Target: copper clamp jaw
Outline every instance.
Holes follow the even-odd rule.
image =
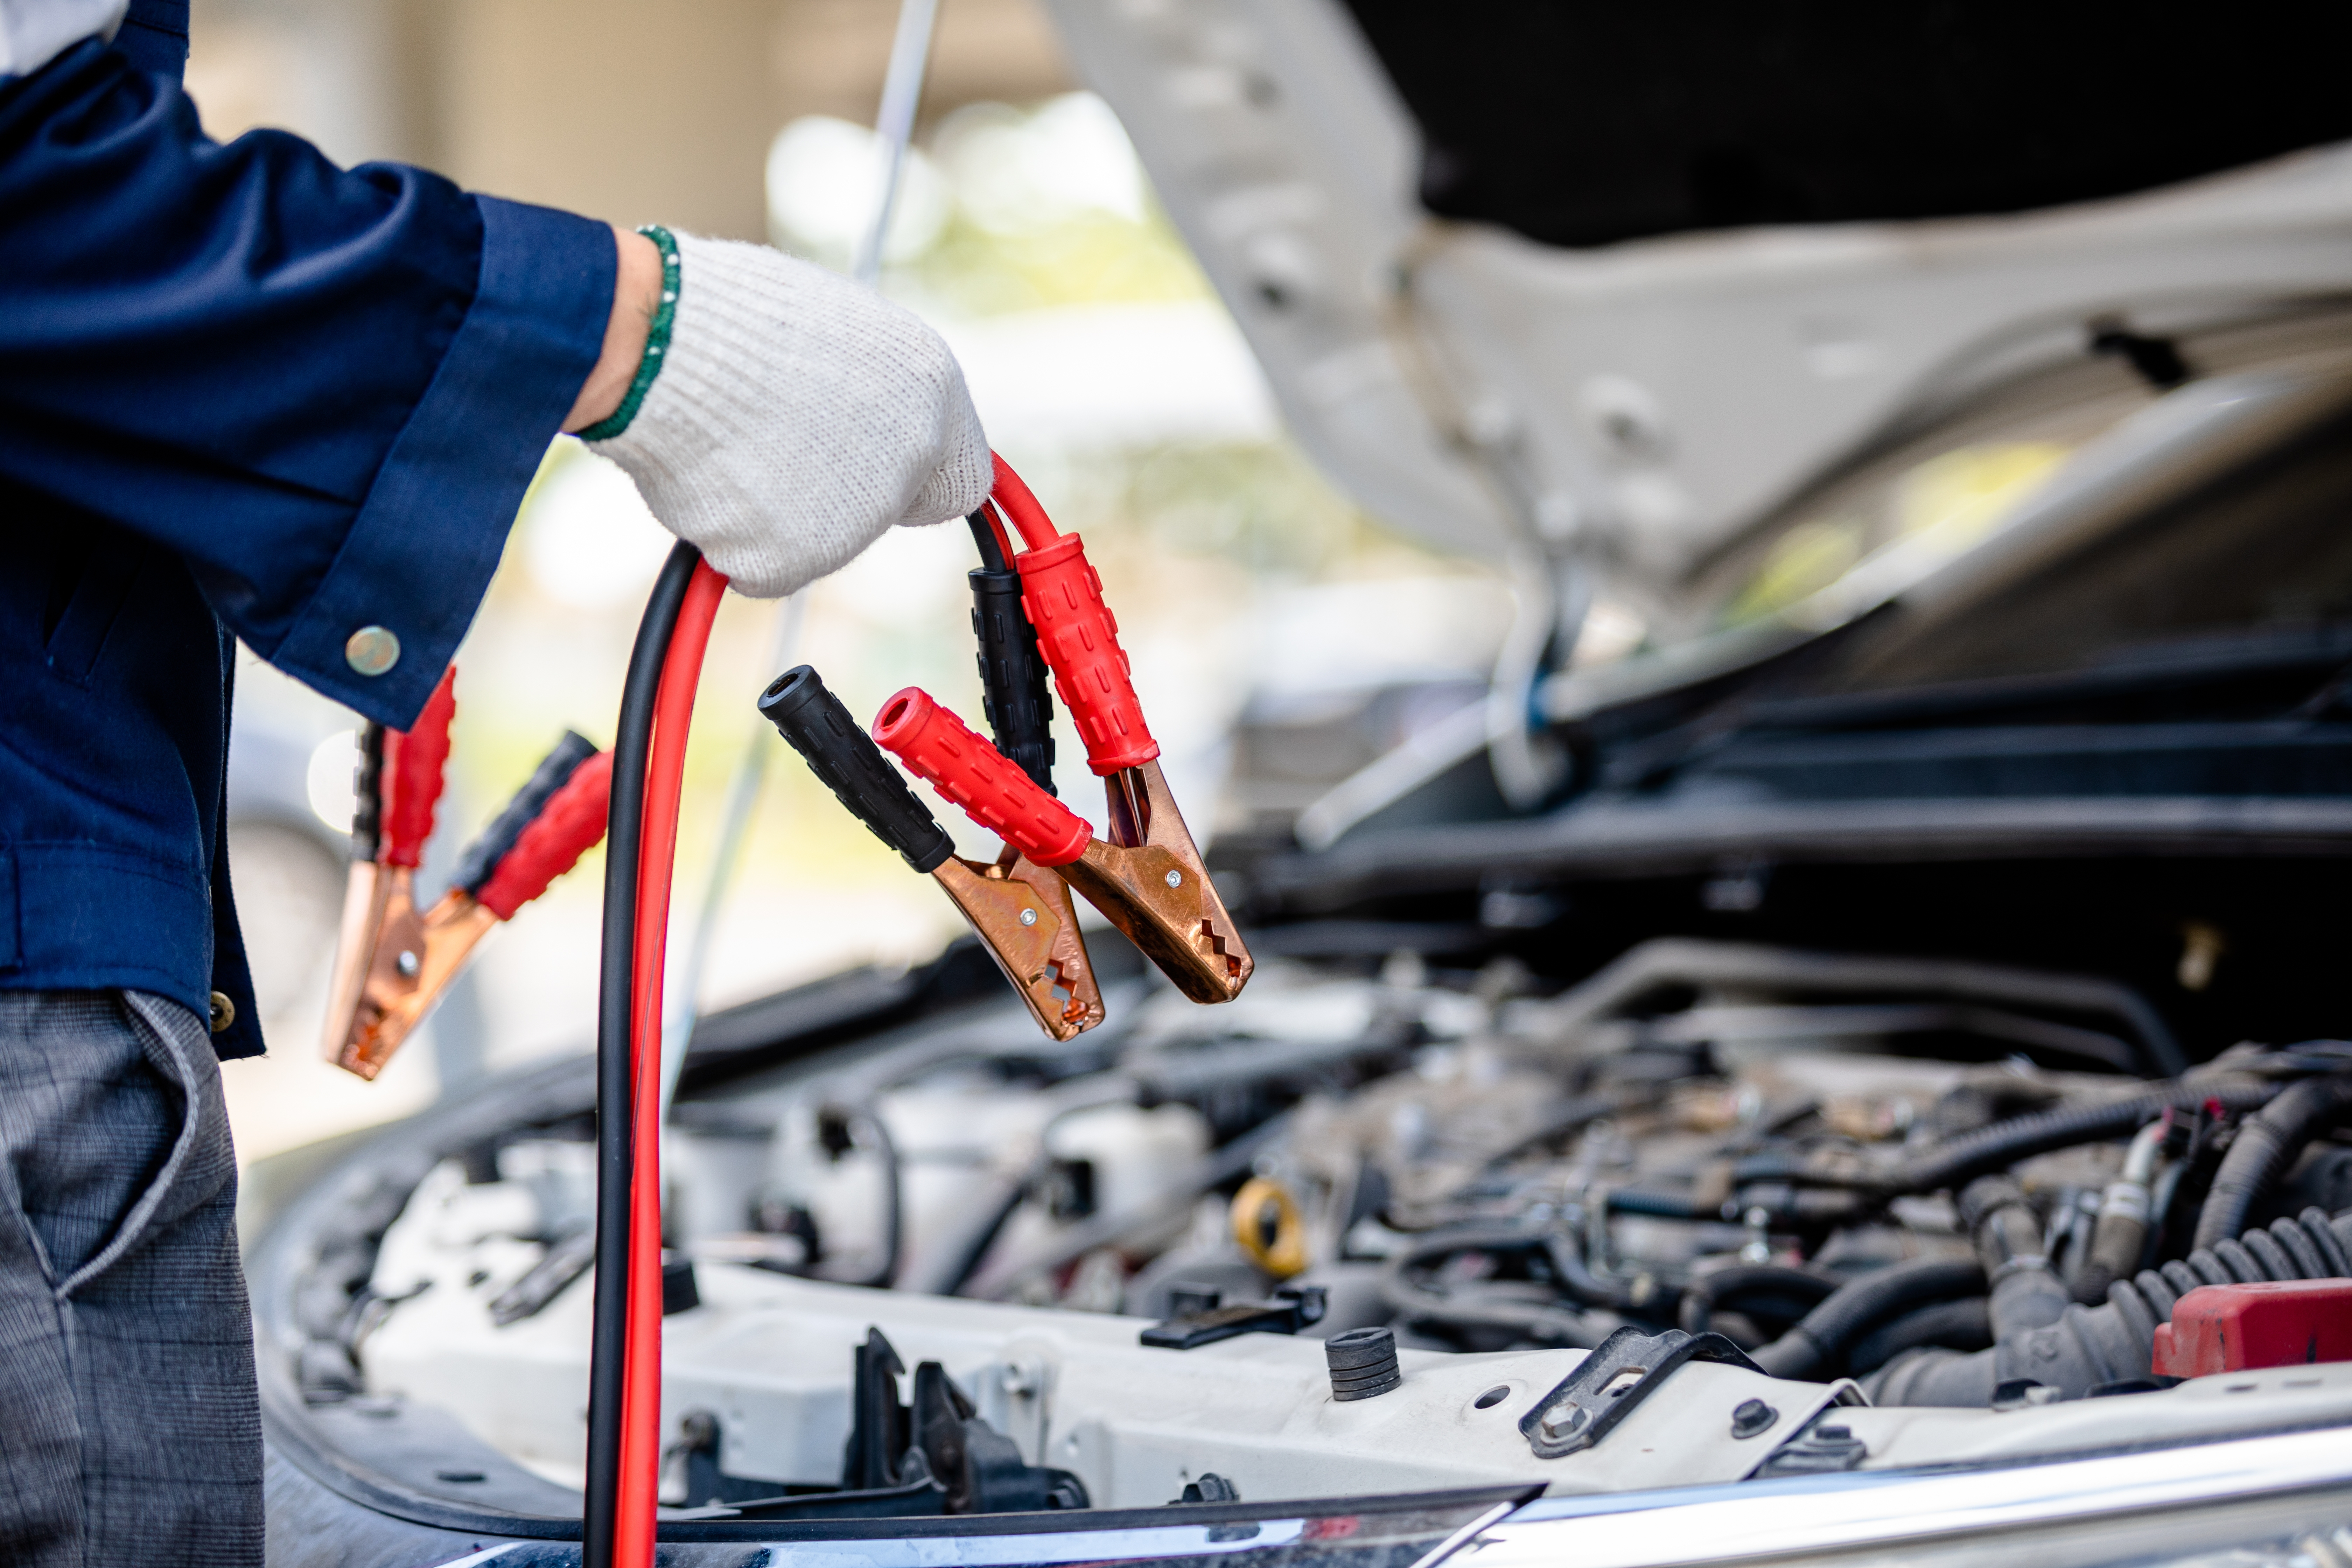
[[[951,855],[931,873],[961,912],[1041,1028],[1057,1041],[1066,1041],[1102,1022],[1106,1015],[1098,985],[1077,925],[1070,889],[1061,876],[1009,848],[996,863],[986,863]]]
[[[399,867],[391,871],[389,894],[356,1002],[347,1014],[330,1014],[330,1019],[349,1018],[340,1041],[331,1041],[330,1059],[362,1079],[373,1080],[464,967],[476,945],[498,922],[498,917],[463,890],[453,889],[420,917],[413,901],[413,872]]]
[[[1220,897],[1155,759],[1107,776],[1114,843],[1092,837],[1078,858],[1058,868],[1064,877],[1191,999],[1211,1005],[1238,996],[1255,969],[1253,960]]]
[[[374,1079],[463,969],[484,935],[539,894],[603,836],[607,811],[611,757],[577,734],[566,733],[516,796],[461,855],[453,887],[428,910],[419,912],[415,894],[416,870],[432,826],[454,704],[446,675],[411,732],[370,728],[359,769],[352,863],[321,1040],[323,1057],[364,1079]]]

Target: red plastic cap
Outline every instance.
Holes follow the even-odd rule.
[[[509,920],[521,906],[542,894],[554,879],[566,873],[605,833],[608,817],[612,752],[601,751],[582,763],[520,835],[479,891],[477,900],[502,920]]]
[[[2352,1360],[2352,1279],[2330,1279],[2210,1286],[2191,1289],[2178,1301],[2169,1322],[2157,1326],[2152,1369],[2158,1375],[2188,1378],[2263,1368]]]
[[[1034,864],[1050,867],[1069,863],[1082,856],[1092,836],[1087,822],[1034,784],[1025,773],[918,688],[908,688],[886,701],[872,729],[873,739],[966,813],[975,823],[1022,850]]]
[[[1156,759],[1160,750],[1149,731],[1131,683],[1129,661],[1118,641],[1116,622],[1102,599],[1099,579],[1087,562],[1079,535],[1067,534],[1015,558],[1024,585],[1023,606],[1038,636],[1040,651],[1054,672],[1055,690],[1069,711],[1087,748],[1093,773],[1105,776]]]
[[[383,808],[379,861],[385,866],[417,868],[432,831],[450,743],[449,730],[454,712],[454,665],[446,670],[410,731],[386,731],[381,780]]]

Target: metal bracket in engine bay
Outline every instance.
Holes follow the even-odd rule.
[[[1536,1403],[1518,1422],[1519,1429],[1538,1458],[1562,1458],[1592,1447],[1683,1365],[1693,1361],[1717,1363],[1760,1373],[1761,1369],[1725,1336],[1711,1331],[1694,1335],[1674,1329],[1651,1337],[1629,1327],[1615,1330],[1549,1394]]]
[[[1140,1331],[1139,1342],[1145,1346],[1186,1351],[1252,1331],[1293,1335],[1322,1320],[1328,1311],[1328,1296],[1324,1286],[1280,1289],[1272,1301],[1220,1305],[1220,1295],[1214,1289],[1177,1288],[1172,1316]]]

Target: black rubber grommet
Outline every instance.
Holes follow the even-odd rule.
[[[1402,1379],[1393,1331],[1384,1326],[1349,1330],[1325,1341],[1334,1400],[1344,1402],[1373,1397],[1399,1385]]]

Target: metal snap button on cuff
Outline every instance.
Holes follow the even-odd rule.
[[[209,995],[209,1028],[211,1033],[219,1034],[229,1028],[236,1022],[236,1010],[233,1002],[226,994],[218,991],[212,991]]]
[[[401,655],[400,642],[395,633],[384,626],[372,625],[358,629],[346,640],[345,652],[347,662],[355,672],[365,677],[382,676],[395,666]]]

